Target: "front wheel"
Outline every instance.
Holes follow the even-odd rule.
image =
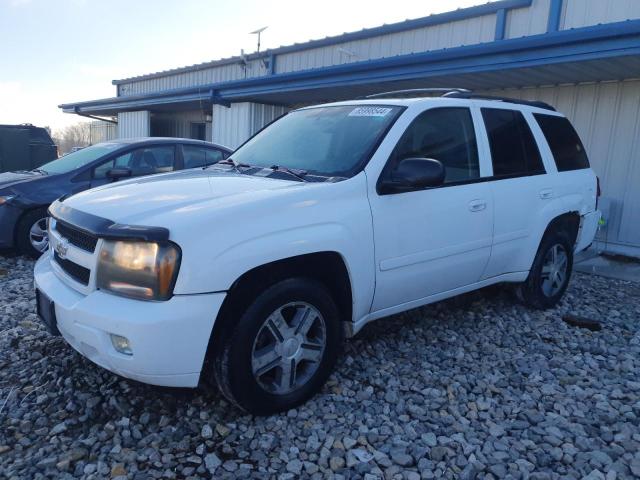
[[[276,283],[257,296],[238,320],[229,322],[230,327],[216,350],[214,361],[214,372],[218,385],[225,396],[236,405],[250,413],[262,415],[287,410],[304,402],[319,390],[331,373],[340,350],[341,336],[339,311],[329,292],[321,283],[311,279],[293,278]]]
[[[532,268],[526,281],[518,286],[518,295],[526,305],[539,309],[551,308],[557,304],[567,289],[573,266],[573,248],[567,236],[561,232],[548,232],[544,237],[534,260]]]
[[[47,213],[46,209],[38,209],[26,213],[19,221],[16,228],[16,245],[17,249],[21,254],[36,258],[40,256],[47,250],[49,243],[47,228]]]

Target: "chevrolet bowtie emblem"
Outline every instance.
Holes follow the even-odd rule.
[[[69,245],[69,241],[68,240],[63,238],[55,246],[55,251],[61,259],[67,258],[66,257]]]

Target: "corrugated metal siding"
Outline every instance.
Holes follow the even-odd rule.
[[[290,72],[380,58],[479,43],[493,41],[495,33],[495,13],[470,19],[442,24],[360,40],[297,52],[278,55],[276,62],[276,73]]]
[[[244,69],[241,64],[224,65],[196,71],[173,74],[162,77],[147,79],[119,85],[118,90],[118,96],[126,96],[200,85],[203,85],[247,78],[252,78],[267,74],[267,70],[262,61],[251,61],[247,65]]]
[[[264,126],[285,113],[287,109],[286,107],[246,102],[235,103],[229,108],[218,105],[213,105],[212,141],[235,149],[251,136]]]
[[[146,137],[150,135],[150,115],[148,111],[135,111],[133,112],[122,112],[118,113],[118,138],[125,138]]]
[[[505,38],[514,38],[545,33],[547,29],[547,24],[550,5],[550,0],[533,0],[531,7],[510,10],[507,14],[507,18],[505,32]]]
[[[640,247],[640,79],[621,82],[611,82],[492,91],[484,93],[501,95],[530,100],[541,100],[552,104],[572,121],[585,144],[592,167],[600,178],[604,199],[608,199],[611,204],[607,228],[601,233],[600,240],[626,246]]]
[[[95,121],[90,123],[90,144],[94,144],[116,139],[118,133],[117,124],[106,122],[99,121]]]
[[[609,23],[621,21],[629,19],[636,19],[640,18],[640,0],[564,0],[563,9],[560,26],[561,29],[566,29],[575,28],[604,23]]]

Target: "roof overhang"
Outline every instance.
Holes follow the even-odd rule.
[[[250,101],[290,105],[348,98],[384,90],[421,86],[451,86],[475,89],[486,89],[612,80],[640,77],[640,19],[512,39],[502,40],[481,44],[351,63],[296,72],[269,75],[248,79],[165,91],[142,95],[125,96],[71,104],[60,105],[64,112],[100,115],[114,115],[121,111],[142,110],[158,111],[208,107],[215,103]]]

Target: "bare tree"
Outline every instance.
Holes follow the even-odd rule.
[[[58,149],[61,154],[67,153],[74,147],[84,147],[90,144],[90,122],[80,122],[55,131],[53,137],[54,141],[58,145]]]

